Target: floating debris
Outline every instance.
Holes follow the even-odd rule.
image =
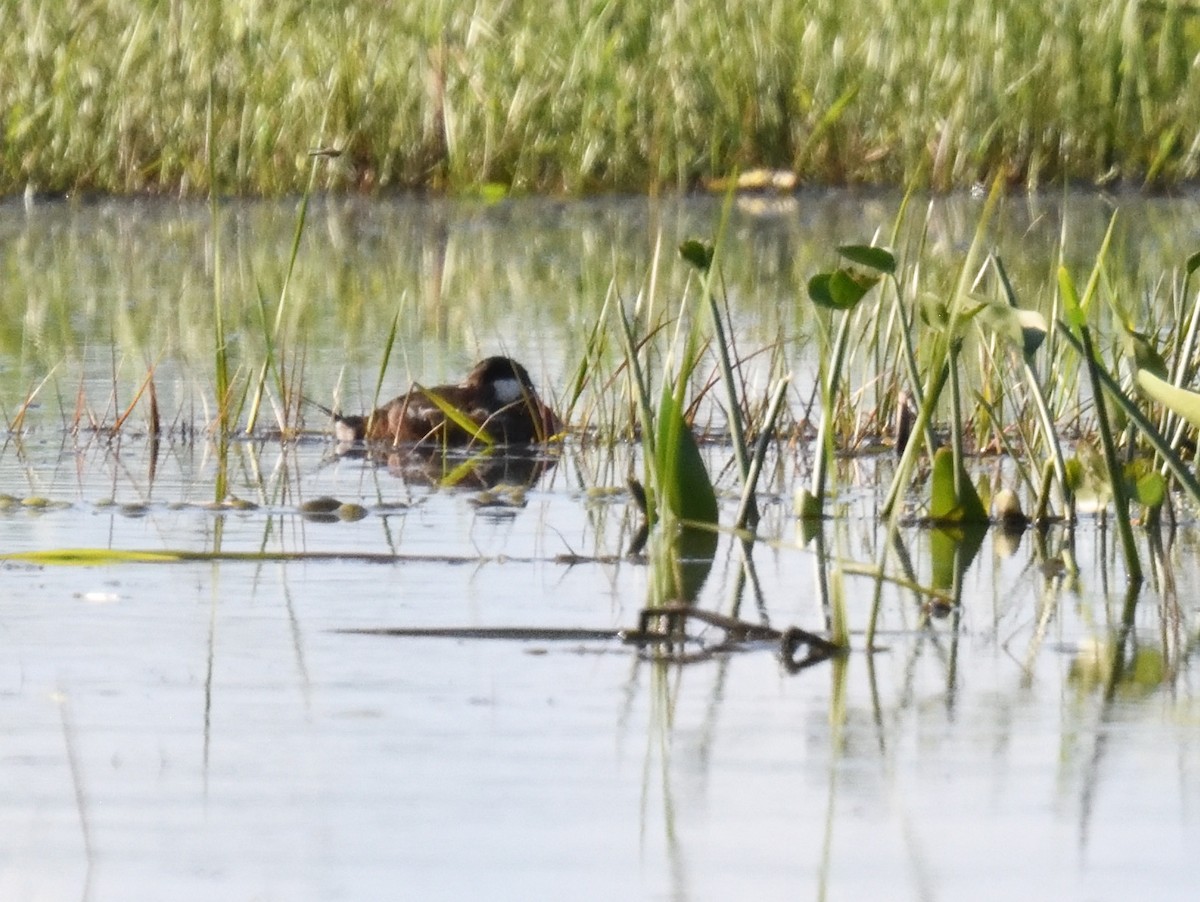
[[[1011,489],[1002,489],[995,494],[992,505],[992,517],[1005,528],[1024,528],[1030,521],[1023,511],[1018,496]]]
[[[773,169],[761,167],[747,170],[738,174],[732,186],[739,192],[789,193],[795,191],[798,183],[797,174],[791,170]],[[704,186],[713,193],[723,193],[731,187],[729,178],[709,179]]]
[[[302,503],[299,508],[300,512],[305,515],[314,514],[336,514],[343,505],[343,502],[330,496],[322,496]]]
[[[527,503],[527,495],[524,487],[508,485],[499,485],[494,488],[481,491],[469,498],[469,502],[477,508],[508,509],[517,509],[525,507]]]
[[[794,673],[844,653],[848,650],[817,634],[795,627],[782,630],[741,620],[681,603],[643,609],[634,630],[542,627],[363,627],[332,630],[339,634],[404,638],[445,638],[469,640],[590,642],[595,641],[617,641],[636,646],[653,657],[683,663],[707,660],[719,654],[768,646],[778,649],[780,659],[787,670]],[[721,632],[719,643],[707,643],[686,633],[686,625],[690,619]]]

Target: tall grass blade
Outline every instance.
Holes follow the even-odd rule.
[[[374,388],[370,407],[371,411],[367,418],[365,425],[366,435],[371,433],[376,412],[379,408],[382,389],[398,330],[399,322],[407,294],[402,294],[387,335]]]
[[[477,424],[463,411],[437,393],[414,383],[413,390],[418,391],[432,402],[443,414],[450,421],[475,441],[489,447],[494,444],[494,439],[483,426]]]
[[[1125,559],[1128,580],[1132,583],[1141,583],[1143,575],[1129,516],[1129,501],[1122,468],[1118,459],[1104,395],[1098,373],[1100,368],[1090,331],[1084,316],[1084,311],[1099,280],[1095,274],[1100,268],[1103,252],[1098,260],[1089,284],[1089,293],[1081,300],[1076,291],[1073,281],[1065,267],[1060,266],[1058,275],[1060,292],[1063,299],[1064,313],[1072,327],[1081,347],[1084,364],[1089,377],[1103,453],[1116,514],[1117,526]]]
[[[1014,323],[1020,336],[1021,359],[1026,382],[1034,401],[1043,442],[1049,451],[1054,474],[1063,500],[1065,518],[1072,522],[1075,517],[1075,499],[1067,478],[1065,458],[1044,391],[1033,363],[1033,355],[1042,346],[1047,329],[1044,319],[1034,325],[1028,320],[1017,318]],[[1032,311],[1020,311],[1016,295],[1001,259],[996,255],[991,255],[991,261],[1009,305],[1014,310],[1026,314]],[[1044,516],[1045,497],[1040,493],[1039,512]],[[1041,336],[1030,336],[1030,331],[1037,332],[1040,328]]]

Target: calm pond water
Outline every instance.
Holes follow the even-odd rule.
[[[713,652],[720,630],[702,631],[691,661],[658,659],[616,639],[374,635],[348,630],[513,628],[613,631],[633,627],[648,596],[651,565],[625,554],[640,518],[624,486],[638,449],[577,433],[553,453],[490,464],[530,483],[523,493],[487,493],[485,465],[446,487],[440,460],[404,471],[334,452],[322,414],[304,408],[299,440],[279,442],[270,401],[255,435],[221,448],[204,434],[213,408],[213,227],[206,207],[156,201],[0,206],[0,401],[10,423],[32,391],[37,396],[0,450],[0,554],[75,549],[132,553],[70,566],[9,558],[0,563],[0,830],[0,898],[30,899],[731,898],[1191,899],[1200,826],[1200,585],[1194,511],[1159,545],[1139,531],[1148,583],[1129,599],[1113,535],[1092,518],[1015,542],[993,529],[962,573],[962,605],[947,613],[894,583],[882,589],[879,654],[862,650],[875,583],[837,565],[879,559],[878,490],[892,472],[890,455],[842,462],[840,510],[818,543],[803,541],[791,516],[793,488],[809,474],[804,444],[775,451],[761,495],[764,540],[750,548],[722,537],[696,605],[778,628],[827,629],[826,593],[843,591],[855,651],[795,672],[769,640]],[[495,205],[404,200],[320,200],[309,213],[281,322],[279,359],[312,399],[357,408],[370,402],[391,321],[400,313],[387,389],[457,378],[477,356],[503,349],[526,362],[545,393],[560,402],[610,289],[631,302],[649,272],[654,247],[713,232],[717,201],[516,201]],[[811,396],[814,335],[802,288],[840,243],[888,233],[901,200],[892,195],[816,194],[734,210],[725,274],[742,351],[784,339],[796,410]],[[1116,205],[1125,224],[1114,248],[1137,299],[1200,245],[1196,199],[1087,198],[1004,202],[994,240],[1031,305],[1046,300],[1065,220],[1067,260],[1088,266]],[[219,225],[224,322],[238,379],[260,365],[294,236],[294,204],[228,206]],[[940,198],[925,216],[931,258],[952,271],[974,232],[981,200]],[[919,582],[935,581],[933,535],[905,527],[899,543]],[[705,447],[727,523],[738,505],[726,445]],[[134,400],[152,364],[166,434],[156,447],[147,436],[147,399]],[[660,292],[671,299],[685,291],[686,269],[663,256]],[[327,518],[304,513],[302,505],[325,496],[359,506]],[[68,428],[74,420],[105,426],[133,406],[121,435]],[[575,424],[604,402],[594,396],[575,409]],[[214,505],[220,478],[239,505]],[[1007,466],[989,461],[983,471],[1001,483]]]

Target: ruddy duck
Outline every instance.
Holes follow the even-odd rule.
[[[562,430],[563,426],[557,415],[538,396],[528,372],[521,364],[507,357],[493,356],[480,361],[460,384],[435,386],[427,389],[414,387],[366,417],[335,415],[335,436],[342,442],[363,441],[396,445],[407,443],[433,442],[451,446],[465,446],[476,440],[473,436],[447,416],[431,395],[460,412],[499,444],[513,445],[543,442]]]

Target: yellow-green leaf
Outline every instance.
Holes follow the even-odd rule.
[[[1064,314],[1069,325],[1074,328],[1081,328],[1085,323],[1084,317],[1077,290],[1066,266],[1060,266],[1058,270],[1058,281],[1060,292],[1062,297]]]
[[[1136,375],[1136,380],[1140,389],[1153,400],[1161,404],[1196,427],[1200,429],[1200,393],[1180,388],[1157,376],[1148,370],[1139,370]]]
[[[891,252],[882,247],[863,245],[847,245],[836,248],[839,254],[854,263],[888,274],[894,273],[896,269],[896,259]]]

